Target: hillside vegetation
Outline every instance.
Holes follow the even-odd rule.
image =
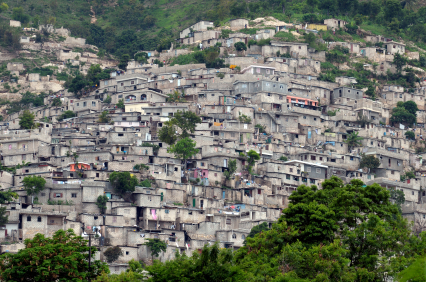
[[[2,13],[2,18],[11,18],[19,20],[28,26],[38,27],[39,24],[48,23],[69,28],[73,36],[88,38],[87,42],[116,55],[128,54],[132,57],[138,50],[168,49],[181,30],[198,21],[203,20],[214,21],[216,26],[226,25],[227,20],[237,17],[245,17],[251,19],[266,16],[273,16],[280,20],[288,22],[322,22],[323,18],[338,17],[373,33],[414,41],[423,48],[426,39],[426,7],[418,7],[420,2],[413,1],[383,0],[366,1],[332,0],[319,1],[315,0],[297,1],[272,0],[262,1],[242,1],[220,0],[207,1],[203,0],[159,0],[155,1],[129,0],[108,1],[104,0],[84,1],[79,0],[71,1],[54,0],[43,2],[34,0],[18,1],[4,0],[10,8]]]

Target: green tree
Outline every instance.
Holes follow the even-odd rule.
[[[123,252],[121,248],[118,246],[113,246],[115,247],[110,247],[103,252],[105,253],[103,253],[106,258],[108,263],[111,263],[117,260],[121,256],[123,256]]]
[[[171,145],[168,149],[168,153],[172,153],[176,156],[175,157],[183,161],[184,165],[185,169],[186,168],[187,160],[198,153],[199,151],[200,150],[195,148],[196,144],[197,143],[189,138],[184,138]]]
[[[402,71],[402,67],[406,65],[407,61],[406,57],[405,57],[399,53],[396,53],[394,56],[393,64],[397,65],[396,66],[397,71],[400,72]]]
[[[7,11],[9,8],[9,6],[5,3],[4,2],[0,4],[0,13]]]
[[[190,136],[190,134],[195,132],[196,125],[202,122],[200,117],[193,112],[189,111],[177,111],[174,115],[174,117],[164,123],[163,127],[160,130],[158,134],[160,140],[170,145],[174,145],[177,140],[186,138]],[[179,128],[180,134],[176,133]]]
[[[234,45],[235,49],[238,51],[248,50],[247,49],[247,47],[245,43],[243,42],[236,42]]]
[[[365,185],[362,181],[355,179],[345,186],[340,178],[334,176],[324,181],[320,190],[314,185],[309,187],[302,184],[289,198],[290,202],[277,223],[273,224],[272,229],[246,239],[246,245],[236,252],[235,259],[239,267],[248,274],[252,281],[381,281],[386,277],[394,277],[400,271],[410,264],[414,257],[426,253],[426,236],[418,237],[414,235],[408,222],[402,218],[397,206],[391,200],[389,191],[377,184]]]
[[[174,90],[172,94],[167,94],[168,97],[166,99],[167,102],[172,102],[177,103],[186,102],[185,98],[183,97],[185,96],[184,92],[180,93],[176,90]]]
[[[248,234],[247,238],[254,238],[255,236],[255,235],[268,230],[270,229],[267,222],[264,222],[260,224],[253,227],[250,231],[249,236]]]
[[[358,136],[359,134],[359,132],[352,132],[347,138],[347,139],[343,141],[347,144],[348,144],[349,150],[350,151],[351,151],[353,147],[357,147],[362,146],[362,144],[361,142],[364,138],[360,136]]]
[[[26,176],[22,181],[24,187],[28,195],[36,195],[45,188],[46,180],[43,178],[39,176],[34,176],[36,175],[32,176]]]
[[[89,256],[88,252],[89,248],[86,240],[81,237],[76,235],[72,229],[66,231],[61,229],[55,232],[52,238],[45,237],[43,234],[36,234],[33,239],[25,239],[25,249],[20,249],[17,254],[7,253],[2,255],[0,261],[0,277],[2,281],[81,281],[94,279],[103,272],[109,273],[108,266],[100,261],[94,258],[98,248],[91,246],[91,256],[92,260],[90,270],[88,260]]]
[[[12,9],[12,18],[17,21],[19,21],[23,24],[27,24],[28,23],[30,19],[28,15],[24,14],[24,11],[22,7],[17,7]]]
[[[151,187],[151,182],[147,179],[144,180],[139,183],[139,186],[144,187]]]
[[[149,276],[148,281],[153,282],[164,282],[168,281],[172,282],[189,281],[227,281],[231,282],[242,281],[249,281],[247,276],[245,274],[235,262],[233,258],[234,256],[233,252],[229,249],[219,249],[217,242],[212,246],[205,245],[200,253],[194,252],[191,257],[186,256],[185,254],[181,255],[176,251],[175,259],[167,261],[163,263],[157,260],[150,266],[145,267]]]
[[[415,140],[415,133],[412,131],[407,131],[406,130],[405,135],[407,138],[408,139]]]
[[[279,160],[284,161],[288,161],[288,158],[285,156],[281,156],[279,159]]]
[[[225,170],[224,172],[224,176],[229,180],[233,175],[235,173],[237,169],[237,161],[235,160],[230,160],[228,164],[228,170]]]
[[[251,150],[247,153],[248,159],[248,170],[250,174],[252,172],[252,168],[255,164],[256,161],[260,160],[260,156],[256,151],[252,150]]]
[[[35,115],[31,112],[28,110],[24,110],[22,114],[22,115],[19,116],[20,119],[19,124],[22,129],[31,129],[36,127],[36,125],[34,122]]]
[[[419,110],[416,103],[415,102],[410,100],[411,101],[407,101],[403,103],[403,107],[410,113],[414,115],[416,115],[417,111],[419,111]]]
[[[58,107],[62,106],[62,100],[61,102],[60,98],[54,98],[52,101],[51,105],[53,106],[51,107]]]
[[[148,246],[151,252],[152,259],[152,261],[154,256],[159,257],[159,255],[161,252],[165,252],[167,248],[167,244],[159,239],[154,238],[154,239],[149,238],[145,238],[146,242],[142,245]]]
[[[238,117],[238,118],[241,123],[247,123],[247,124],[251,123],[252,119],[251,121],[251,118],[246,115],[243,114]]]
[[[0,204],[5,204],[5,203],[14,201],[14,200],[19,198],[18,194],[9,190],[9,191],[4,192],[0,192]],[[8,215],[6,215],[6,207],[0,207],[0,226],[2,226],[8,223]]]
[[[56,119],[59,121],[63,121],[65,119],[72,118],[77,116],[77,114],[70,110],[64,112]]]
[[[124,99],[120,99],[116,105],[118,107],[116,108],[125,109]]]
[[[112,99],[110,95],[108,95],[103,101],[103,103],[110,104],[112,100]]]
[[[370,85],[369,84],[367,91],[366,90],[365,94],[371,97],[375,97],[375,90],[374,86]]]
[[[362,157],[360,163],[360,168],[365,168],[374,169],[379,167],[381,163],[380,164],[380,160],[373,155],[362,155]]]
[[[148,63],[148,58],[149,58],[147,53],[145,52],[142,52],[135,54],[134,57],[137,62],[145,64]]]
[[[102,70],[99,64],[92,64],[89,69],[85,78],[86,78],[87,84],[92,87],[95,86],[96,88],[99,84],[101,79],[102,80],[110,78],[110,72],[112,71],[105,69],[106,70]]]
[[[410,171],[406,172],[406,178],[410,179],[414,179],[415,177],[415,173],[413,171]]]
[[[392,109],[392,114],[390,120],[393,123],[401,123],[407,125],[411,125],[415,124],[417,120],[415,115],[411,113],[403,107],[397,107]]]
[[[80,74],[77,74],[71,81],[67,86],[68,86],[68,91],[73,93],[78,97],[80,97],[81,96],[84,89],[87,88],[88,83],[84,76]]]
[[[133,169],[139,171],[145,170],[149,170],[149,166],[148,166],[144,164],[138,164],[134,166]]]
[[[119,69],[126,70],[128,65],[128,63],[130,60],[130,56],[127,54],[123,54],[120,59],[118,66]]]
[[[114,274],[110,275],[104,272],[94,280],[91,281],[98,282],[124,282],[122,281],[131,282],[137,282],[144,281],[146,278],[142,271],[144,271],[141,264],[133,259],[129,262],[129,269],[126,270],[126,272],[123,272],[118,275]]]
[[[124,195],[135,191],[135,187],[138,183],[138,181],[136,177],[131,175],[130,172],[125,171],[127,172],[112,172],[109,177],[109,180],[111,184],[118,193],[123,196]]]
[[[400,213],[402,213],[401,205],[405,203],[405,195],[403,191],[395,189],[396,188],[392,187],[389,190],[390,194],[390,198],[397,206]]]
[[[102,213],[104,213],[107,207],[106,203],[108,202],[109,198],[105,195],[99,195],[97,199],[96,205],[97,205],[101,212]]]
[[[103,111],[99,116],[98,122],[101,123],[109,123],[111,121],[111,117],[109,115],[108,111]]]

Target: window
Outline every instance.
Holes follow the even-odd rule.
[[[307,119],[306,116],[303,116],[303,119]]]
[[[55,193],[55,198],[61,198],[62,197],[62,193]]]
[[[129,251],[126,251],[126,255],[129,255]]]
[[[77,198],[77,193],[72,193],[71,196],[73,198]]]
[[[83,102],[83,107],[86,107],[87,106],[87,102]]]
[[[118,136],[124,136],[124,134],[123,133],[119,133]]]
[[[45,193],[41,193],[41,195],[43,198],[46,194]]]
[[[293,168],[290,168],[290,172],[293,172]]]
[[[321,169],[319,168],[317,168],[316,171],[316,173],[321,173]]]
[[[226,224],[229,225],[231,225],[231,219],[229,218],[226,219]]]
[[[38,216],[37,218],[37,222],[42,222],[41,216]]]
[[[166,214],[169,214],[169,210],[167,208],[165,211]]]
[[[132,86],[134,83],[134,81],[131,81]]]
[[[287,174],[286,177],[287,180],[290,180],[290,175]]]
[[[241,237],[242,240],[245,240],[245,236],[244,233]]]
[[[31,221],[31,216],[27,216],[27,220],[28,222]]]
[[[311,167],[306,167],[306,172],[311,172]]]
[[[125,84],[123,83],[119,84],[122,86]]]

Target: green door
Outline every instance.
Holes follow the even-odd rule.
[[[163,201],[163,192],[161,192],[161,201]]]
[[[197,206],[196,205],[196,200],[197,199],[193,198],[193,207]]]

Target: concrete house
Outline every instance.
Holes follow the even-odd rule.
[[[343,20],[331,18],[332,19],[328,19],[324,20],[324,24],[328,26],[327,27],[331,29],[344,28],[346,24],[348,24],[349,23]]]

